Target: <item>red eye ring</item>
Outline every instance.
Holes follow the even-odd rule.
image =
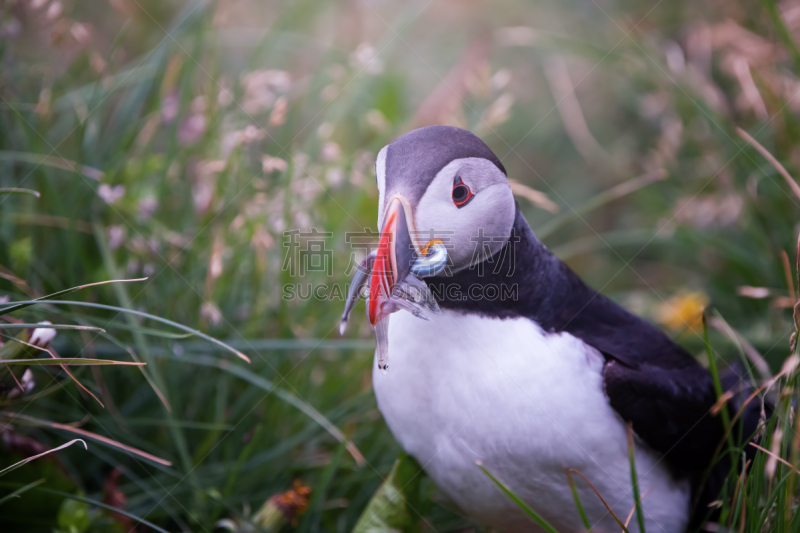
[[[472,192],[468,185],[467,186],[458,175],[454,181],[452,192],[452,198],[456,207],[460,208],[466,205],[475,196]]]

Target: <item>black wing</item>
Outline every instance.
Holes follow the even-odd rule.
[[[557,313],[551,313],[544,325],[548,330],[568,332],[600,351],[608,360],[603,372],[605,392],[612,406],[625,421],[632,422],[635,432],[651,447],[666,455],[669,462],[680,469],[695,470],[706,467],[723,435],[723,427],[719,418],[709,413],[716,400],[712,376],[686,350],[676,344],[659,329],[587,287],[568,267],[559,261],[565,297]]]

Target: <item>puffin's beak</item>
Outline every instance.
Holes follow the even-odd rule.
[[[370,280],[369,288],[368,317],[373,328],[383,317],[382,308],[384,303],[388,300],[396,283],[407,277],[417,256],[414,245],[411,239],[405,211],[402,202],[397,198],[393,198],[386,209],[375,261]]]

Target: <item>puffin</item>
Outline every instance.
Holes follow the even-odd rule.
[[[711,464],[725,432],[719,415],[712,412],[717,400],[712,373],[659,329],[589,287],[539,241],[515,201],[504,165],[485,143],[469,131],[451,126],[428,126],[402,135],[379,151],[376,161],[379,243],[360,266],[351,285],[341,324],[343,334],[353,305],[363,296],[377,342],[372,381],[377,403],[387,425],[404,450],[416,459],[448,500],[469,519],[507,533],[544,531],[483,472],[481,464],[560,533],[586,531],[566,473],[576,473],[574,485],[594,532],[614,532],[635,510],[629,451],[630,427],[644,524],[648,532],[679,533],[706,517],[732,465],[728,459]],[[762,409],[747,404],[737,434],[748,440],[757,433]],[[723,376],[723,386],[741,392],[730,396],[727,407],[733,415],[740,406],[743,386],[738,371]],[[630,520],[628,531],[639,531],[639,517]]]

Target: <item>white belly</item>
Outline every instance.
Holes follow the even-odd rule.
[[[426,322],[402,311],[391,315],[389,329],[389,370],[383,375],[374,364],[373,381],[378,404],[392,432],[407,452],[415,457],[440,488],[472,518],[507,532],[538,531],[536,525],[475,466],[478,459],[531,507],[562,533],[584,531],[565,474],[565,467],[578,469],[589,479],[623,522],[634,507],[632,493],[625,426],[602,392],[603,355],[569,334],[547,334],[528,319],[494,319],[446,311]],[[687,480],[674,480],[657,454],[638,441],[636,458],[647,528],[649,532],[678,533],[687,529],[690,492]],[[580,477],[574,476],[584,506],[596,532],[621,530],[597,497]],[[638,532],[635,515],[628,529]]]

